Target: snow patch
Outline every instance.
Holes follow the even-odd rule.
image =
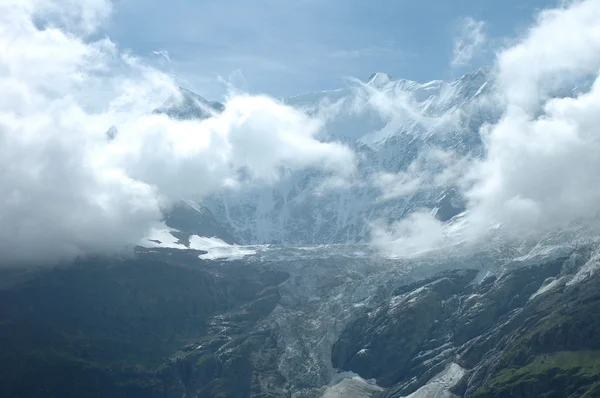
[[[557,289],[565,285],[568,277],[562,277],[557,279],[551,278],[544,283],[535,293],[531,295],[529,300],[532,300],[539,296]]]
[[[351,372],[345,372],[337,375],[332,382],[332,386],[326,388],[322,398],[365,398],[373,396],[376,393],[384,390],[380,387],[367,381],[356,374]]]
[[[486,82],[483,83],[483,84],[478,90],[475,94],[474,97],[477,96],[482,93],[485,88],[488,84],[487,80]]]
[[[452,363],[446,367],[446,369],[430,380],[427,384],[404,398],[456,398],[457,396],[449,392],[448,390],[456,385],[462,378],[466,374],[465,369],[454,363]]]
[[[208,252],[199,256],[201,259],[212,260],[224,259],[231,260],[240,259],[246,256],[255,254],[258,252],[252,248],[235,245],[231,245],[218,238],[200,237],[194,234],[190,239],[190,249],[205,251]]]
[[[189,240],[189,246],[180,243],[179,239],[174,236],[172,232],[179,232],[178,230],[168,227],[164,223],[150,230],[146,238],[139,242],[139,246],[146,248],[164,248],[184,250],[190,249],[208,252],[199,256],[200,258],[208,260],[233,260],[240,259],[247,256],[257,254],[257,247],[251,247],[235,245],[231,245],[216,237],[201,237],[197,235],[191,236]]]
[[[147,248],[164,248],[183,249],[187,249],[187,247],[179,242],[178,238],[172,235],[172,232],[178,232],[178,230],[167,227],[163,222],[159,227],[151,229],[148,234],[146,238],[139,242],[139,246]]]
[[[543,242],[539,242],[526,254],[515,258],[514,261],[527,263],[534,262],[538,262],[542,259],[548,258],[557,257],[562,253],[564,253],[565,249],[564,245],[554,244],[546,244]]]
[[[566,285],[571,286],[579,283],[584,281],[590,277],[598,272],[600,268],[600,253],[596,253],[577,273]]]

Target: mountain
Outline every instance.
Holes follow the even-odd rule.
[[[325,120],[324,134],[350,145],[359,156],[358,170],[350,184],[320,190],[330,177],[312,169],[294,173],[273,187],[217,195],[200,204],[183,199],[165,214],[164,224],[158,227],[128,256],[85,258],[49,269],[0,269],[0,397],[223,398],[498,398],[503,397],[600,398],[600,239],[570,231],[515,245],[498,239],[440,248],[409,257],[391,258],[365,242],[369,237],[369,222],[399,220],[416,208],[427,207],[450,226],[460,225],[463,205],[448,170],[483,153],[478,127],[499,117],[499,109],[483,100],[494,84],[489,71],[480,70],[450,82],[436,81],[422,84],[377,73],[357,86],[289,98],[285,101]],[[180,118],[207,118],[218,114],[224,107],[184,90],[157,110]]]
[[[186,202],[182,201],[174,205],[172,209],[167,213],[164,220],[165,224],[177,231],[175,234],[180,240],[189,242],[191,236],[213,237],[221,240],[226,243],[231,244],[239,243],[216,219],[210,210],[204,206],[199,205],[192,202]]]
[[[353,180],[331,188],[329,177],[318,170],[310,169],[293,173],[274,186],[244,189],[236,192],[225,192],[206,199],[202,203],[237,242],[245,244],[295,244],[358,243],[370,240],[370,223],[382,219],[388,222],[400,220],[413,210],[424,207],[432,209],[445,221],[464,210],[460,199],[455,193],[454,181],[432,181],[428,184],[423,183],[403,193],[384,196],[382,190],[391,184],[384,181],[399,174],[412,179],[431,179],[444,168],[451,159],[466,159],[482,155],[482,147],[478,132],[481,125],[499,118],[499,110],[481,100],[493,85],[490,71],[482,69],[449,82],[435,81],[423,84],[406,80],[395,80],[382,73],[376,73],[366,82],[342,89],[302,95],[285,99],[286,103],[326,120],[324,131],[328,140],[342,141],[358,154],[358,168]],[[200,118],[206,117],[207,101],[183,90],[184,103],[170,102],[157,111],[183,118],[198,114]]]
[[[223,104],[213,101],[209,101],[199,95],[180,87],[178,95],[173,95],[160,107],[155,110],[154,113],[161,114],[165,114],[171,117],[183,120],[198,119],[207,119],[222,112],[224,108]]]
[[[501,275],[489,275],[480,279],[476,270],[456,270],[442,273],[396,290],[391,297],[375,309],[370,309],[348,326],[331,350],[334,366],[357,373],[365,379],[375,379],[386,390],[373,396],[380,398],[411,397],[473,397],[482,398],[505,397],[600,397],[600,339],[598,335],[600,324],[596,309],[600,296],[600,275],[587,275],[584,270],[590,266],[597,267],[599,261],[586,248],[570,255],[522,268],[509,268]]]
[[[483,100],[494,85],[490,70],[482,69],[452,81],[434,81],[422,84],[404,79],[395,80],[385,73],[375,73],[365,82],[341,89],[301,95],[285,99],[285,103],[325,120],[324,132],[329,140],[341,141],[352,148],[358,156],[357,173],[350,182],[331,188],[329,176],[313,168],[292,173],[274,186],[249,188],[213,195],[194,207],[210,212],[225,233],[226,241],[247,244],[309,244],[366,242],[370,239],[371,223],[381,220],[391,222],[400,220],[415,209],[430,208],[442,220],[447,220],[463,211],[462,199],[456,195],[455,181],[442,181],[434,176],[448,166],[447,162],[480,156],[482,152],[479,129],[483,123],[497,120],[501,111]],[[182,88],[181,95],[170,98],[156,112],[182,119],[205,119],[223,111],[223,105],[206,99]],[[397,174],[419,185],[403,193],[385,196],[382,190],[391,184],[386,179],[393,179]]]

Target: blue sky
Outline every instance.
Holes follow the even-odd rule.
[[[117,0],[107,34],[122,47],[150,60],[162,69],[176,75],[182,85],[212,99],[219,99],[225,91],[225,85],[218,80],[219,76],[252,93],[265,93],[275,96],[287,96],[308,92],[343,87],[349,77],[365,79],[373,72],[382,71],[394,76],[421,81],[452,78],[472,69],[491,64],[495,50],[524,31],[530,25],[538,9],[556,5],[557,0],[332,0]],[[485,43],[475,52],[471,61],[460,67],[451,67],[454,42],[459,36],[465,17],[484,22]],[[155,53],[166,50],[171,61]]]

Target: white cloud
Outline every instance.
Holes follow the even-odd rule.
[[[432,212],[426,209],[422,209],[412,213],[405,218],[390,224],[378,222],[371,225],[371,242],[375,247],[389,255],[395,257],[412,257],[429,251],[437,247],[443,247],[448,241],[443,223],[436,218]]]
[[[483,228],[494,222],[500,222],[511,232],[537,231],[544,232],[549,229],[560,228],[579,218],[595,219],[600,211],[600,188],[596,171],[600,169],[600,80],[597,80],[591,91],[576,98],[559,98],[548,101],[543,108],[543,115],[535,118],[518,108],[508,111],[500,123],[486,130],[488,156],[472,170],[476,183],[467,194],[472,212],[471,216],[474,226],[479,224]]]
[[[157,56],[164,58],[168,63],[171,63],[171,59],[169,54],[167,50],[154,50],[152,53]]]
[[[443,104],[432,104],[427,100],[432,93],[426,93],[415,91],[410,87],[397,86],[392,88],[383,86],[371,85],[356,81],[362,85],[361,90],[350,105],[352,114],[365,115],[373,112],[386,124],[373,134],[379,138],[405,131],[425,131],[429,133],[442,133],[450,131],[457,131],[461,129],[462,110],[458,109],[446,112],[438,112],[433,109]]]
[[[322,122],[267,97],[240,95],[228,98],[226,111],[218,117],[200,122],[174,120],[150,112],[177,90],[171,78],[118,49],[109,39],[89,40],[85,38],[101,25],[110,13],[110,2],[95,0],[74,3],[64,8],[64,2],[15,0],[0,3],[0,108],[0,250],[3,254],[2,264],[53,262],[85,254],[114,252],[136,243],[162,217],[161,212],[173,198],[188,197],[200,198],[217,190],[247,182],[254,184],[275,182],[285,170],[319,166],[332,173],[344,176],[353,172],[355,155],[341,144],[318,141]],[[105,133],[114,125],[119,132],[109,141]],[[240,169],[249,177],[249,181],[240,179]]]
[[[410,169],[408,172],[391,173],[385,172],[377,173],[374,177],[374,185],[383,192],[382,193],[380,200],[384,201],[409,196],[424,188],[424,182],[422,176],[414,175]]]
[[[95,32],[106,20],[107,17],[111,14],[113,7],[111,0],[25,0],[21,1],[5,0],[5,3],[12,3],[29,8],[33,14],[36,21],[83,35],[88,35]]]
[[[451,62],[451,67],[463,67],[468,65],[472,60],[476,54],[486,42],[485,26],[486,26],[485,22],[476,20],[470,17],[466,17],[459,22],[459,32],[453,43],[453,54]]]
[[[583,76],[597,76],[600,60],[598,49],[600,32],[597,22],[599,4],[597,0],[587,0],[585,1],[570,2],[569,6],[543,11],[538,15],[536,23],[528,32],[526,37],[517,44],[499,53],[497,60],[498,77],[502,92],[507,98],[508,102],[529,112],[535,111],[541,104],[562,87],[573,87]]]
[[[540,13],[534,25],[514,45],[498,52],[495,68],[497,92],[493,94],[505,108],[501,119],[495,124],[484,126],[481,132],[485,151],[483,158],[452,174],[454,179],[458,176],[463,195],[467,201],[467,212],[458,223],[442,226],[427,213],[419,212],[400,223],[377,226],[373,233],[375,243],[381,246],[392,244],[394,250],[406,254],[464,241],[473,243],[484,242],[493,234],[520,241],[566,230],[574,226],[597,227],[600,213],[600,92],[600,0],[583,0]],[[594,83],[586,86],[591,76]],[[572,90],[577,84],[577,94]]]
[[[339,144],[316,141],[314,137],[320,131],[321,122],[267,97],[239,95],[227,100],[224,112],[218,116],[200,122],[173,120],[164,115],[149,115],[121,123],[116,139],[111,143],[108,159],[111,163],[118,160],[118,165],[134,178],[159,187],[171,196],[180,197],[203,197],[227,185],[236,185],[238,171],[243,170],[246,178],[250,178],[253,183],[274,183],[288,170],[294,170],[316,165],[328,171],[350,174],[354,168],[352,152]]]
[[[518,44],[499,53],[497,61],[499,91],[507,102],[506,111],[499,123],[482,130],[486,148],[486,157],[472,168],[470,177],[475,184],[465,193],[469,201],[470,217],[474,235],[494,223],[501,223],[508,232],[519,235],[558,229],[579,218],[594,219],[600,210],[600,183],[597,172],[600,168],[600,56],[600,0],[588,0],[570,4],[566,7],[542,12],[534,25]],[[591,75],[596,76],[596,81],[590,90],[572,98],[568,97],[546,98],[549,94],[572,89],[574,83]]]
[[[384,201],[409,196],[420,191],[433,190],[441,188],[448,188],[459,183],[459,180],[469,164],[466,159],[461,159],[454,153],[450,151],[446,151],[436,148],[430,148],[418,156],[405,170],[398,173],[389,173],[385,172],[375,174],[373,178],[373,185],[382,192],[379,200]]]

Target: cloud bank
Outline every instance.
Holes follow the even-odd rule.
[[[498,52],[495,64],[496,88],[492,98],[505,108],[499,123],[484,126],[481,131],[485,152],[484,158],[470,163],[460,178],[461,193],[467,202],[467,211],[461,222],[461,231],[453,242],[466,239],[471,242],[480,242],[492,233],[518,240],[538,237],[544,234],[560,231],[574,224],[582,226],[597,225],[600,203],[600,85],[600,0],[570,1],[558,8],[543,11],[538,16],[534,25],[513,45]],[[399,224],[378,227],[374,233],[374,242],[383,246],[390,244],[403,253],[407,241],[420,249],[438,247],[453,227],[444,225],[427,212],[417,212],[412,223],[407,220]]]
[[[150,113],[170,96],[177,93],[176,84],[171,77],[143,63],[119,48],[108,38],[97,39],[99,29],[111,13],[111,3],[104,0],[73,1],[67,8],[64,1],[38,0],[7,0],[0,4],[0,174],[0,249],[3,265],[53,263],[88,254],[117,252],[138,242],[162,217],[162,212],[175,199],[183,197],[201,198],[221,189],[234,189],[240,185],[273,183],[290,170],[318,166],[335,175],[348,175],[354,171],[354,154],[341,144],[319,140],[323,123],[268,97],[237,95],[228,99],[225,113],[204,121],[180,121]]]
[[[159,220],[172,201],[182,197],[200,199],[220,190],[275,182],[293,170],[317,166],[331,174],[330,186],[350,180],[355,168],[354,154],[344,145],[323,140],[326,115],[310,115],[265,96],[231,95],[222,114],[203,121],[180,121],[150,112],[179,91],[172,78],[130,55],[97,31],[111,14],[112,4],[105,0],[89,0],[66,3],[49,0],[6,0],[0,4],[0,135],[0,248],[4,265],[61,261],[88,254],[117,252],[138,242]],[[375,242],[395,242],[417,252],[453,242],[453,236],[478,241],[497,229],[514,239],[559,230],[572,223],[596,218],[600,210],[597,172],[600,168],[600,10],[600,0],[583,0],[541,12],[533,26],[511,46],[498,52],[495,64],[496,90],[491,99],[505,107],[500,122],[482,128],[485,156],[466,165],[450,152],[434,152],[418,159],[403,173],[374,175],[375,186],[383,191],[382,201],[409,195],[418,187],[456,185],[467,203],[467,213],[461,220],[460,233],[451,232],[426,209],[395,225],[378,225],[374,232]],[[367,103],[389,122],[385,128],[397,130],[405,119],[415,120],[430,130],[457,123],[454,113],[447,121],[424,117],[407,98],[390,100],[388,92],[373,90]]]
[[[581,218],[595,219],[600,209],[600,190],[597,170],[600,170],[600,28],[600,0],[575,1],[564,7],[542,12],[534,25],[520,42],[498,54],[497,67],[499,92],[507,104],[505,113],[499,122],[482,130],[486,151],[486,158],[474,165],[469,176],[475,183],[466,193],[475,233],[490,224],[501,223],[505,229],[516,235],[521,235],[528,231],[545,231],[565,227],[568,223]],[[595,81],[589,90],[574,96],[570,95],[575,84],[584,80],[592,75]],[[569,96],[562,95],[552,98],[558,92],[568,92]]]
[[[409,165],[406,170],[396,173],[389,173],[385,172],[375,174],[373,180],[374,186],[381,191],[380,201],[385,201],[398,198],[406,197],[423,190],[433,190],[441,188],[450,188],[456,186],[468,165],[468,160],[460,157],[456,153],[436,148],[431,148],[419,154],[416,160]]]

